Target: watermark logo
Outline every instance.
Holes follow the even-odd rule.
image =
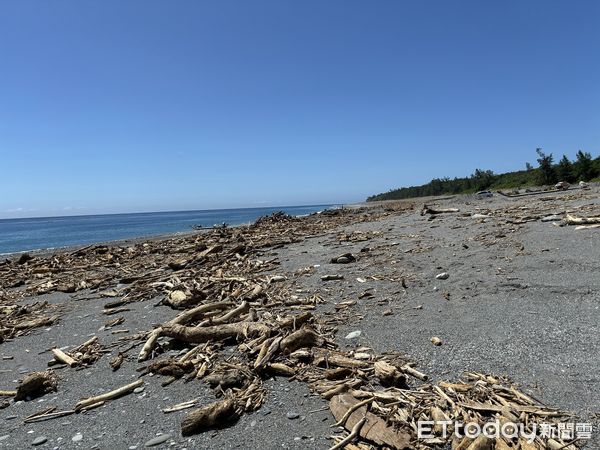
[[[490,439],[501,438],[514,439],[521,438],[531,443],[538,437],[544,439],[559,439],[566,440],[579,439],[586,440],[592,438],[593,427],[591,423],[545,423],[525,425],[521,423],[503,422],[497,420],[480,425],[476,422],[432,421],[417,421],[417,434],[419,439],[435,439],[434,426],[439,437],[447,438],[450,433],[459,438],[466,437],[474,439],[483,434]]]

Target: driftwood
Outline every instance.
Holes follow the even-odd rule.
[[[210,341],[218,341],[235,338],[241,336],[246,338],[259,335],[268,335],[270,331],[269,327],[263,323],[249,322],[237,322],[239,323],[226,324],[214,326],[197,328],[179,325],[167,325],[162,328],[161,335],[177,339],[184,342],[193,343],[202,343]]]
[[[183,436],[187,436],[205,431],[210,429],[222,427],[238,419],[240,414],[236,411],[236,404],[235,399],[230,398],[215,402],[195,410],[187,414],[184,418],[181,425]]]
[[[399,370],[395,367],[388,363],[384,361],[377,361],[374,365],[375,374],[379,379],[382,385],[388,387],[390,386],[395,387],[407,387],[406,382],[406,378],[404,374]]]
[[[281,341],[281,348],[284,353],[289,354],[301,348],[309,347],[309,348],[322,346],[324,342],[323,338],[312,329],[305,327],[289,335]]]
[[[118,397],[131,393],[134,389],[143,385],[145,381],[141,380],[137,381],[129,384],[119,388],[103,394],[96,396],[83,399],[77,403],[74,409],[77,411],[81,411],[83,409],[87,409],[93,406]]]
[[[15,397],[14,396],[15,401],[37,398],[49,392],[53,392],[57,390],[57,377],[51,369],[43,372],[35,372],[27,374],[22,380],[19,385]]]
[[[570,214],[567,214],[564,220],[566,224],[571,225],[585,225],[600,224],[600,217],[577,217]]]
[[[429,214],[434,215],[446,213],[453,213],[460,212],[459,208],[454,208],[436,209],[429,207],[426,205],[424,205],[422,211],[421,210],[421,215]]]
[[[75,367],[78,363],[75,359],[63,352],[61,349],[57,348],[52,348],[51,351],[57,361],[61,362],[71,367]]]
[[[352,412],[345,422],[345,427],[350,430],[365,417],[365,423],[360,430],[360,436],[366,440],[371,441],[380,446],[385,446],[390,448],[399,450],[412,448],[410,444],[410,435],[406,433],[400,433],[395,431],[388,427],[385,421],[374,414],[367,411],[367,406],[362,406]],[[330,409],[337,421],[341,420],[344,416],[347,410],[359,401],[349,394],[342,394],[332,398],[330,402]]]

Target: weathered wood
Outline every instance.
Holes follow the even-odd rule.
[[[141,380],[137,380],[137,381],[116,389],[100,395],[83,399],[76,404],[75,409],[77,411],[87,408],[95,404],[103,402],[131,393],[134,389],[143,385],[145,381]]]
[[[202,343],[210,341],[219,341],[233,338],[242,337],[247,338],[258,335],[267,335],[272,330],[266,324],[254,322],[237,322],[239,323],[226,324],[207,327],[191,327],[180,325],[167,325],[162,328],[161,335],[170,337],[184,342],[193,343]]]
[[[368,412],[365,405],[354,411],[347,419],[345,426],[349,431],[365,416],[365,423],[360,430],[360,436],[380,446],[386,446],[393,449],[399,450],[412,448],[410,442],[410,435],[402,432],[397,432],[386,425],[385,421],[372,413]],[[339,421],[344,415],[348,409],[359,401],[349,394],[341,394],[332,398],[330,402],[330,408],[335,418]]]
[[[63,363],[68,365],[69,367],[73,367],[77,365],[78,363],[75,359],[65,353],[59,348],[52,348],[51,351],[55,359],[56,360]]]
[[[388,387],[395,387],[406,386],[406,376],[395,367],[388,363],[384,361],[377,361],[374,365],[375,374],[379,379],[382,385]]]
[[[224,400],[212,403],[195,410],[187,414],[184,418],[181,424],[182,432],[182,436],[187,436],[205,431],[210,429],[222,427],[238,419],[239,415],[236,410],[236,405],[233,399],[229,398]]]
[[[301,348],[307,348],[318,347],[324,344],[324,339],[317,333],[313,330],[307,327],[305,327],[292,333],[283,339],[280,346],[283,353],[288,354],[293,352]]]

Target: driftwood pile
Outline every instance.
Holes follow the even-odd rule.
[[[515,421],[529,427],[541,421],[556,421],[565,417],[562,413],[548,409],[502,380],[479,374],[469,374],[465,382],[428,384],[427,376],[397,354],[379,355],[365,347],[344,352],[335,342],[335,322],[313,312],[321,298],[294,291],[294,281],[307,271],[284,276],[276,273],[279,264],[272,250],[353,222],[377,220],[392,212],[379,209],[349,209],[297,219],[279,213],[260,219],[253,225],[234,228],[222,227],[176,238],[119,246],[96,245],[69,252],[59,252],[46,257],[25,255],[0,263],[0,335],[9,340],[18,337],[20,332],[60,320],[43,312],[50,305],[18,307],[17,300],[33,295],[59,291],[89,298],[112,299],[105,304],[104,314],[115,317],[132,302],[159,298],[162,304],[173,309],[173,318],[131,338],[133,344],[110,361],[113,371],[130,362],[126,352],[139,345],[140,376],[150,373],[164,377],[163,386],[180,380],[206,383],[214,390],[215,402],[200,406],[196,398],[165,409],[165,413],[192,408],[181,423],[183,436],[232,423],[243,414],[261,408],[267,394],[262,381],[268,377],[281,376],[306,383],[329,402],[338,425],[348,429],[349,436],[334,438],[334,448],[440,448],[447,444],[458,449],[546,448],[547,442],[535,441],[531,446],[518,442],[480,442],[441,437],[435,427],[435,438],[417,439],[417,420],[458,420],[482,423],[495,419]],[[102,395],[83,399],[69,411],[45,411],[30,421],[46,420],[94,408],[143,385],[143,379]],[[104,351],[95,338],[70,351],[51,349],[55,360],[73,367],[94,363]],[[20,386],[32,384],[36,389],[11,395],[32,397],[58,388],[54,372],[37,373],[35,382],[25,378]],[[358,241],[369,239],[369,234],[339,235],[339,240]],[[353,254],[343,254],[331,263],[346,264],[357,260]],[[177,357],[164,357],[174,344],[187,349]],[[558,440],[550,448],[576,448]],[[106,322],[111,327],[123,321],[117,317]]]
[[[204,301],[207,294],[219,291],[220,286],[245,282],[238,274],[242,273],[246,276],[273,270],[278,264],[273,258],[259,259],[257,255],[305,238],[324,233],[343,224],[376,220],[391,213],[382,210],[362,208],[338,210],[333,214],[316,214],[300,219],[279,213],[259,219],[254,225],[233,228],[225,227],[200,231],[176,238],[153,240],[125,245],[92,245],[72,251],[58,251],[47,255],[23,254],[0,261],[0,342],[20,336],[35,328],[53,325],[61,318],[54,306],[46,302],[24,305],[17,303],[21,299],[54,292],[71,293],[76,298],[119,298],[107,304],[105,315],[117,314],[127,308],[129,302],[151,299],[169,293],[165,301],[176,308],[185,308]],[[255,297],[264,297],[263,292],[254,292]]]

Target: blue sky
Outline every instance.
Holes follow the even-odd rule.
[[[597,155],[600,149],[600,1],[350,1],[150,1],[6,1],[0,2],[0,217],[6,217],[322,203],[353,202],[390,188],[427,182],[433,177],[469,175],[477,167],[499,172],[523,168],[526,161],[535,162],[535,148],[570,157],[580,148]]]

